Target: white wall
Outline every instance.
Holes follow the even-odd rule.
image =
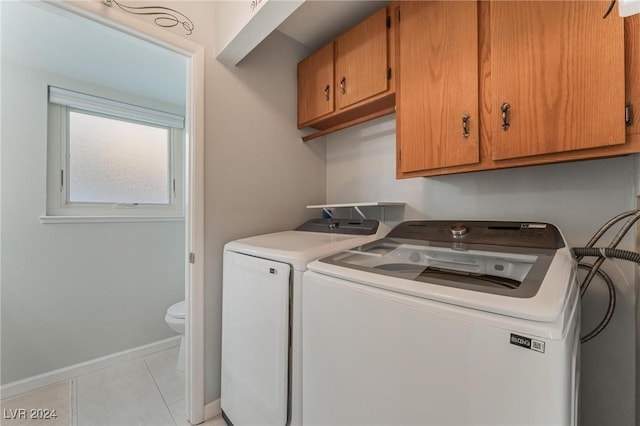
[[[635,207],[636,160],[632,157],[571,163],[427,178],[395,180],[395,118],[390,116],[327,136],[327,202],[337,202],[382,200],[407,202],[404,219],[504,219],[545,221],[557,224],[573,247],[584,245],[598,228],[611,217]],[[611,324],[600,336],[582,346],[582,425],[635,425],[635,342],[636,338],[634,266],[619,263],[624,275],[610,264],[606,269],[618,285],[618,306]],[[597,323],[606,304],[604,287],[594,282],[583,304],[584,325],[587,330]],[[634,250],[635,234],[627,236],[621,247]],[[608,244],[610,235],[603,240]]]
[[[167,306],[184,298],[184,222],[161,223],[43,224],[38,217],[45,214],[46,200],[47,114],[47,84],[67,86],[72,82],[66,77],[2,61],[2,180],[2,203],[1,333],[2,339],[1,368],[3,385],[22,379],[161,340],[175,335],[166,325],[164,318]]]

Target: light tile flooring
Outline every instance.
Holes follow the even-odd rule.
[[[36,423],[29,419],[25,421],[14,420],[1,422],[8,425],[63,424],[74,426],[132,426],[136,425],[161,426],[189,426],[185,418],[184,383],[184,374],[177,371],[175,367],[178,354],[178,347],[170,349],[119,365],[95,371],[78,377],[68,382],[49,386],[7,399],[2,401],[3,412],[11,412],[6,410],[26,407],[45,408],[69,401],[71,415],[59,416],[56,422],[46,422]],[[224,420],[219,416],[202,424],[208,426],[225,426]]]

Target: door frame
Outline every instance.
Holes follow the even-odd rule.
[[[205,56],[204,47],[191,41],[171,33],[164,29],[113,9],[98,1],[90,2],[43,0],[47,4],[64,10],[84,19],[88,19],[164,48],[188,58],[187,73],[185,124],[185,220],[185,297],[187,307],[185,339],[185,411],[187,419],[191,424],[201,423],[205,420],[204,387],[204,209],[204,102]]]

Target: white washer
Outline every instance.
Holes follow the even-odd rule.
[[[301,321],[302,276],[309,261],[383,237],[389,230],[387,226],[374,220],[330,219],[309,220],[295,230],[262,235],[234,241],[225,245],[224,253],[222,319],[221,407],[226,420],[236,425],[300,425],[302,420],[301,345]]]
[[[310,263],[303,281],[303,424],[311,425],[576,425],[579,376],[579,294],[575,276],[575,262],[560,232],[552,225],[539,223],[414,221],[401,223],[384,239]]]

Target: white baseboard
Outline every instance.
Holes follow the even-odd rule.
[[[222,409],[220,406],[220,398],[219,398],[214,401],[211,402],[204,406],[204,421],[210,420],[215,417],[218,417],[221,413],[222,415]]]
[[[221,407],[221,403],[220,399],[217,399],[205,405],[204,410],[204,421],[207,421],[215,417],[219,416],[222,412]]]
[[[7,384],[0,387],[0,394],[3,399],[36,389],[65,380],[70,380],[80,375],[86,374],[96,370],[116,365],[180,345],[180,335],[167,339],[124,351],[56,370]]]

